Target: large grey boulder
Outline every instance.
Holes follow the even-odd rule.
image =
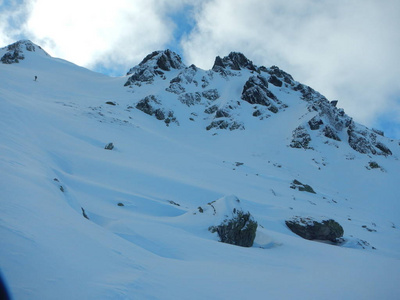
[[[219,236],[221,242],[244,247],[251,247],[253,244],[256,236],[256,232],[258,225],[249,212],[245,213],[241,210],[234,209],[233,211],[232,218],[224,220],[220,225],[210,227],[209,229],[212,233],[217,232]]]
[[[311,217],[302,217],[296,216],[289,220],[284,221],[291,231],[305,239],[310,240],[322,240],[334,242],[338,242],[338,239],[342,237],[344,233],[343,227],[339,223],[332,219],[318,221]]]

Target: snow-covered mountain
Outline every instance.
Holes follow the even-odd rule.
[[[54,58],[30,41],[19,41],[0,50],[0,166],[1,170],[0,269],[13,299],[254,299],[258,298],[287,299],[296,297],[302,299],[397,299],[400,295],[400,199],[397,186],[400,181],[400,142],[385,137],[383,132],[358,124],[340,108],[336,100],[331,101],[277,67],[256,66],[241,53],[233,52],[224,58],[216,57],[212,70],[203,70],[193,65],[185,66],[178,54],[169,50],[152,52],[123,77],[113,78],[84,69],[66,61]],[[242,247],[221,242],[221,225],[248,211],[251,215],[242,231],[256,227],[253,247]],[[340,225],[339,235],[322,242],[319,234],[309,241],[290,230],[295,221],[303,229],[328,220]]]

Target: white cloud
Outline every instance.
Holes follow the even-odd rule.
[[[133,61],[138,61],[149,52],[162,46],[170,40],[172,33],[171,26],[160,10],[156,8],[154,1],[141,1],[119,0],[107,1],[87,0],[83,1],[77,0],[62,1],[46,0],[37,0],[25,27],[26,32],[51,53],[55,55],[85,66],[92,67],[100,61],[107,67],[113,68],[115,64],[119,67],[131,65]]]

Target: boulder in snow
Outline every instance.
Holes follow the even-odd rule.
[[[311,217],[302,217],[296,216],[289,220],[284,221],[291,231],[305,239],[312,240],[322,240],[334,242],[338,242],[338,239],[343,236],[344,232],[343,227],[339,223],[332,219],[318,221]]]

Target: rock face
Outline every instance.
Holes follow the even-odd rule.
[[[141,100],[137,103],[136,108],[151,116],[155,116],[157,120],[162,120],[166,123],[167,127],[172,122],[178,123],[174,115],[173,111],[168,111],[166,112],[161,106],[161,104],[159,100],[154,95],[150,95]]]
[[[219,236],[221,242],[244,247],[250,247],[253,245],[258,225],[250,214],[249,212],[245,213],[243,211],[234,209],[231,219],[227,219],[218,226],[209,227],[211,232],[217,232]]]
[[[295,148],[299,148],[310,149],[309,146],[310,140],[311,142],[311,137],[309,133],[307,131],[305,127],[301,126],[300,126],[294,130],[293,133],[293,137],[291,142],[290,147]]]
[[[139,65],[133,68],[128,71],[127,75],[131,75],[125,84],[125,86],[129,86],[135,84],[139,85],[142,83],[152,83],[157,75],[158,76],[165,80],[164,73],[169,71],[172,69],[181,69],[186,68],[179,55],[169,49],[164,51],[155,51],[145,57]]]
[[[277,98],[268,88],[268,82],[266,78],[260,75],[255,76],[251,76],[246,82],[243,88],[242,95],[242,100],[243,100],[251,104],[257,104],[262,105],[267,107],[270,112],[277,113],[279,108],[273,104],[279,104],[281,103]]]
[[[6,47],[7,52],[1,57],[0,61],[4,64],[8,64],[19,63],[19,61],[24,59],[25,57],[23,53],[26,49],[26,51],[35,52],[35,46],[31,41],[27,40],[23,40],[12,44]]]
[[[316,145],[322,141],[326,145],[338,148],[342,145],[348,145],[354,150],[362,154],[390,156],[392,152],[386,144],[388,142],[381,131],[375,129],[371,130],[354,122],[343,110],[337,107],[338,100],[330,101],[321,94],[310,87],[295,81],[291,75],[275,66],[268,68],[263,66],[259,67],[240,52],[231,52],[228,56],[222,57],[217,56],[211,70],[205,71],[193,65],[186,67],[179,55],[169,50],[155,51],[146,56],[139,65],[133,68],[127,73],[129,77],[125,84],[131,88],[133,94],[137,91],[141,100],[135,104],[136,108],[148,114],[154,115],[158,120],[174,121],[167,115],[173,115],[175,111],[179,118],[184,118],[180,111],[174,109],[181,104],[185,105],[184,113],[192,124],[203,123],[202,127],[207,130],[241,130],[247,128],[248,116],[253,116],[261,121],[272,117],[288,108],[289,99],[299,99],[305,102],[308,112],[301,117],[299,124],[294,125],[290,147],[299,149],[314,150]],[[154,84],[154,89],[143,86],[145,84]],[[15,58],[12,51],[10,59]],[[157,97],[156,101],[151,97]]]
[[[271,83],[277,86],[280,86],[279,80],[284,82],[288,85],[294,85],[294,81],[293,77],[289,74],[280,69],[276,66],[273,66],[269,68],[265,68],[263,66],[258,69],[271,75]],[[277,78],[279,81],[276,80]]]
[[[351,147],[358,152],[364,154],[382,155],[387,156],[392,154],[391,150],[387,146],[382,143],[377,141],[377,136],[374,132],[360,126],[359,126],[352,121],[347,130],[348,136],[348,142]]]
[[[324,240],[333,242],[337,242],[339,238],[343,236],[344,231],[341,225],[337,222],[332,219],[318,221],[310,217],[299,217],[297,216],[289,220],[284,221],[291,231],[305,239],[312,240]]]
[[[256,68],[250,60],[245,57],[242,53],[236,52],[231,52],[229,55],[221,59],[219,56],[216,57],[212,70],[216,72],[220,72],[224,69],[229,69],[239,71],[237,70],[246,69],[256,71]]]

